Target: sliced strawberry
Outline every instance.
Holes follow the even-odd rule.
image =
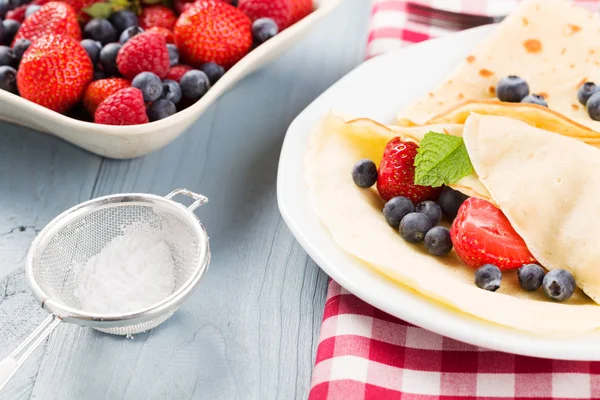
[[[458,214],[453,223],[450,231],[452,243],[457,254],[467,265],[477,268],[485,264],[493,264],[504,270],[518,268],[525,264],[536,263],[535,259],[528,249],[524,241],[517,233],[501,210],[485,200],[472,197],[466,200],[459,209]]]

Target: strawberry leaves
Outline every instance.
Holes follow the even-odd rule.
[[[130,3],[129,0],[110,0],[107,2],[97,2],[89,6],[82,9],[82,11],[93,18],[101,18],[105,19],[109,18],[111,14],[117,11],[128,9],[134,9],[133,4]]]

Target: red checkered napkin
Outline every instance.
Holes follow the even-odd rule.
[[[343,289],[336,282],[330,281],[309,400],[400,399],[430,400],[437,399],[600,399],[600,362],[575,362],[532,358],[492,351],[458,342],[417,327],[395,318],[367,304]],[[407,15],[405,0],[374,0],[367,55],[370,57],[405,45],[445,34],[450,31],[411,21]],[[417,0],[418,2],[453,11],[467,10],[471,14],[501,16],[516,4],[516,0]],[[599,1],[577,0],[578,4],[590,10],[598,10]]]

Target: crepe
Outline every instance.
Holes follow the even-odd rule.
[[[545,97],[550,109],[596,131],[600,131],[600,122],[591,120],[583,106],[578,102],[577,91],[580,85],[587,81],[600,82],[600,42],[598,38],[600,31],[600,17],[563,0],[525,0],[463,61],[441,86],[428,93],[398,115],[401,125],[423,124],[433,117],[468,100],[495,98],[495,86],[503,76],[518,75],[527,81],[531,92]]]
[[[453,252],[444,257],[435,257],[427,253],[422,246],[409,244],[402,240],[397,231],[388,226],[382,214],[383,203],[375,189],[359,189],[353,182],[350,171],[357,160],[367,157],[379,160],[389,137],[385,138],[381,126],[364,119],[348,123],[342,119],[329,115],[323,119],[310,136],[308,150],[305,156],[306,182],[313,211],[331,233],[333,239],[343,250],[369,265],[377,271],[392,280],[408,287],[432,300],[477,318],[524,331],[548,335],[572,336],[600,327],[600,308],[578,289],[567,302],[557,303],[547,300],[541,290],[534,293],[526,292],[519,287],[515,271],[505,273],[500,290],[494,293],[477,288],[473,282],[474,270],[465,265]],[[432,127],[403,128],[404,138],[428,130]],[[451,132],[460,127],[440,125],[431,130],[445,129]]]

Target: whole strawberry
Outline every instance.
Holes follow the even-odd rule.
[[[176,24],[174,31],[176,38],[176,42],[183,60],[187,63],[196,66],[206,62],[214,62],[228,69],[247,54],[252,45],[251,20],[237,8],[218,0],[198,0],[186,11],[181,15]]]
[[[174,33],[170,30],[166,28],[157,26],[155,26],[145,30],[148,32],[153,32],[158,33],[164,36],[167,44],[175,44],[175,38]]]
[[[168,50],[166,45],[166,41],[163,35],[153,32],[145,32],[135,36],[126,42],[119,51],[117,57],[117,64],[119,72],[127,78],[132,79],[138,74],[145,71],[152,72],[162,78],[166,77],[170,64]]]
[[[414,159],[417,153],[418,146],[412,142],[402,142],[400,138],[393,138],[386,146],[378,172],[377,187],[380,197],[386,201],[398,196],[404,196],[408,198],[415,204],[425,200],[430,200],[435,199],[439,194],[442,188],[435,188],[427,186],[414,185]]]
[[[94,115],[94,121],[99,124],[116,125],[134,125],[148,123],[148,118],[146,114],[146,110],[142,92],[138,88],[129,87],[121,90],[113,94],[104,100],[98,107]]]
[[[170,68],[165,79],[175,80],[176,82],[180,82],[181,79],[183,75],[187,72],[192,69],[191,67],[183,64],[179,64]]]
[[[72,7],[62,2],[49,2],[41,7],[38,11],[25,20],[17,32],[14,40],[23,39],[27,39],[33,42],[42,36],[51,34],[69,36],[79,41],[81,40],[81,31],[76,14]]]
[[[130,87],[131,85],[130,81],[122,78],[109,78],[105,79],[101,79],[90,83],[85,90],[83,96],[83,106],[93,115],[98,107],[106,98],[122,89]]]
[[[241,10],[253,20],[261,18],[270,18],[274,20],[281,31],[303,18],[311,12],[313,8],[312,0],[239,0],[238,7]]]
[[[59,35],[46,35],[33,42],[24,54],[17,73],[17,83],[19,92],[21,96],[33,102],[58,112],[65,112],[79,101],[86,87],[93,77],[93,66],[87,53],[78,41],[69,36]]]
[[[140,26],[144,29],[148,29],[152,27],[163,27],[172,30],[177,20],[175,13],[168,7],[161,5],[151,5],[143,8],[139,20]]]

